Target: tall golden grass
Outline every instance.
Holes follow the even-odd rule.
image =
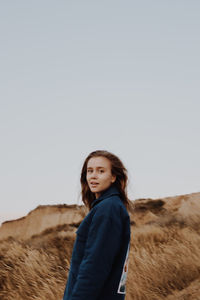
[[[200,300],[200,215],[196,215],[187,219],[166,215],[153,222],[141,226],[133,225],[131,229],[131,243],[128,275],[126,300]],[[67,277],[75,235],[71,233],[69,226],[58,226],[58,227],[47,230],[40,235],[34,236],[30,239],[22,242],[11,238],[1,241],[0,248],[0,300],[31,300],[35,299],[42,300],[57,300],[62,299]]]
[[[18,241],[12,238],[2,241],[0,247],[0,299],[2,300],[21,299],[19,300],[37,299],[46,300],[61,299],[67,278],[67,273],[69,268],[70,260],[74,239],[69,233],[61,231],[57,231],[58,228],[54,228],[50,230],[47,230],[42,234],[26,241]]]

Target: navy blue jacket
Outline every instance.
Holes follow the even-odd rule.
[[[123,203],[116,187],[112,185],[102,192],[100,197],[96,199],[92,202],[92,208],[79,226],[76,232],[77,236],[74,244],[68,277],[63,300],[124,300],[126,291],[126,282],[128,267],[130,243],[130,218],[126,208]]]

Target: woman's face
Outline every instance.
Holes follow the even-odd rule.
[[[100,197],[101,192],[108,188],[116,179],[116,176],[111,174],[111,164],[110,160],[102,156],[98,156],[100,157],[94,157],[90,158],[87,164],[87,172],[86,179],[91,192],[95,193],[96,198]]]

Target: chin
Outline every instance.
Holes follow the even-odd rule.
[[[97,190],[90,190],[94,193],[101,193],[101,191]]]
[[[93,190],[91,187],[90,191],[93,193],[99,193],[100,191],[94,188]]]

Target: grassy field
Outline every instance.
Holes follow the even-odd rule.
[[[185,218],[177,218],[169,214],[145,225],[132,225],[131,230],[131,243],[127,285],[127,289],[126,300],[200,300],[200,217],[197,213],[195,217]],[[29,239],[24,241],[18,241],[12,238],[1,241],[0,248],[0,300],[31,300],[35,299],[46,300],[58,300],[62,299],[67,278],[70,261],[75,235],[72,230],[71,226],[64,225],[48,229],[41,234],[33,236]]]

